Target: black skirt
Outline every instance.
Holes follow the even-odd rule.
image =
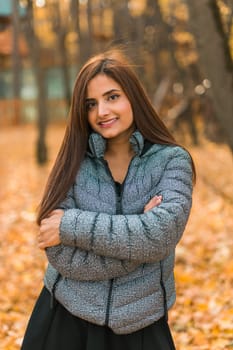
[[[72,315],[60,304],[57,301],[52,309],[50,306],[50,294],[45,287],[43,288],[32,313],[24,338],[21,350],[112,350],[175,350],[175,348],[168,325],[164,317],[147,327],[133,333],[125,335],[118,335],[112,332],[110,328],[93,324]]]

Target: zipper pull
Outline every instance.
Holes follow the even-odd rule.
[[[50,295],[50,309],[53,309],[54,305],[54,297],[52,292]]]

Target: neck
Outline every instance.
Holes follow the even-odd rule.
[[[130,143],[129,140],[132,133],[132,132],[129,133],[120,138],[114,139],[115,138],[109,139],[107,141],[106,150],[106,154],[109,155],[116,157],[116,156],[121,155],[121,156],[125,154],[126,155],[132,155],[133,151]]]

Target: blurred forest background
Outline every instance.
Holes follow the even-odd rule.
[[[116,45],[122,45],[136,65],[139,77],[143,82],[156,109],[165,123],[179,141],[189,149],[196,163],[198,180],[194,192],[194,202],[190,220],[185,234],[177,249],[177,302],[171,313],[170,322],[178,350],[213,350],[233,348],[233,238],[233,185],[232,181],[233,117],[233,0],[11,0],[0,0],[0,173],[0,218],[1,222],[0,243],[0,350],[18,350],[30,312],[42,286],[43,274],[46,264],[45,257],[36,247],[35,213],[47,177],[60,145],[69,108],[74,81],[83,62],[91,55]]]

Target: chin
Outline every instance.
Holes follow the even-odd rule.
[[[119,135],[111,134],[106,134],[108,135],[102,134],[102,136],[106,139],[113,139],[117,137]]]
[[[109,131],[111,130],[107,131],[102,130],[98,132],[104,137],[104,138],[109,139],[117,137],[119,134],[117,132]]]

